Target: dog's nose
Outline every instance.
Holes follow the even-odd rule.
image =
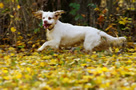
[[[44,21],[44,23],[47,23],[47,21]]]

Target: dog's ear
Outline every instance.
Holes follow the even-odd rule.
[[[33,14],[34,16],[39,19],[42,19],[42,15],[44,11],[40,10],[41,11],[33,12]]]
[[[56,11],[55,12],[55,17],[58,19],[62,16],[60,15],[66,12],[62,10],[58,10]]]

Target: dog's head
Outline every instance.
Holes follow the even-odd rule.
[[[49,12],[40,11],[34,12],[34,17],[35,15],[38,19],[42,19],[43,25],[45,29],[52,29],[56,23],[57,21],[61,16],[62,13],[63,15],[64,11],[63,10],[60,10],[52,12],[47,11]]]

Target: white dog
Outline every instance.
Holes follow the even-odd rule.
[[[73,25],[59,21],[59,17],[60,18],[62,13],[64,13],[64,11],[63,10],[59,10],[54,12],[50,12],[38,11],[33,14],[37,17],[37,18],[42,19],[44,28],[47,29],[47,37],[48,41],[43,44],[38,50],[39,51],[41,51],[48,46],[53,47],[51,48],[57,49],[61,46],[70,46],[79,43],[83,43],[83,48],[84,46],[85,51],[89,51],[90,52],[96,47],[103,43],[102,37],[103,38],[107,41],[106,44],[108,44],[119,45],[123,43],[126,39],[125,37],[113,37],[109,35],[104,32],[92,27],[86,26],[79,26]]]

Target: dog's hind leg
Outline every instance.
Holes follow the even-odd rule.
[[[90,37],[86,37],[84,43],[84,47],[86,52],[92,52],[92,49],[99,45],[101,43],[100,38],[100,36],[88,36]]]

